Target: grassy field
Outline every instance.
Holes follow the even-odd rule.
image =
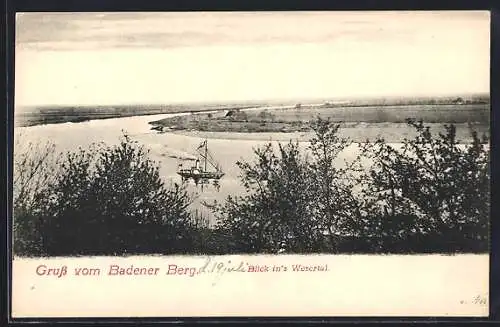
[[[355,107],[308,106],[283,109],[266,109],[249,111],[235,110],[215,113],[173,117],[150,123],[157,129],[164,130],[215,132],[306,132],[310,130],[310,121],[318,116],[346,123],[404,123],[409,119],[422,120],[427,123],[453,123],[458,124],[471,123],[485,126],[489,125],[489,117],[490,113],[489,104],[472,104],[420,105],[363,106]]]
[[[401,143],[405,138],[412,139],[417,135],[416,130],[405,123],[342,123],[338,132],[338,137],[347,138],[354,142],[364,142],[368,140],[375,141],[379,136],[391,143]],[[172,131],[168,133],[164,133],[156,134],[181,135],[202,139],[213,139],[249,141],[276,141],[285,142],[292,140],[302,142],[308,142],[314,135],[313,131],[300,132],[220,132],[189,130],[183,130],[181,131]],[[483,124],[456,124],[456,135],[458,143],[469,143],[472,141],[471,134],[471,130],[475,131],[480,135],[490,135],[490,129],[489,125]],[[430,127],[431,132],[436,134],[444,131],[443,125],[436,123],[429,123],[425,125]]]

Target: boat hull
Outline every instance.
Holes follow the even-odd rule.
[[[193,172],[188,170],[186,171],[178,171],[177,174],[181,176],[184,179],[190,179],[199,180],[203,179],[207,180],[214,179],[221,179],[224,175],[224,173],[220,172]]]

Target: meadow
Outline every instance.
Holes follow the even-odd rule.
[[[477,104],[448,104],[426,105],[396,105],[374,106],[348,106],[338,107],[326,105],[314,106],[303,106],[292,108],[263,109],[251,110],[230,110],[194,115],[179,116],[151,122],[155,129],[166,131],[189,131],[212,132],[252,133],[281,132],[285,133],[294,132],[310,132],[309,122],[317,117],[340,122],[347,128],[357,128],[364,127],[359,124],[379,124],[375,127],[384,128],[384,123],[397,124],[404,124],[409,120],[422,120],[428,123],[439,123],[470,124],[482,126],[489,126],[489,104],[475,103]]]

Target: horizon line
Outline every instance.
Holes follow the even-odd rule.
[[[379,96],[371,95],[349,96],[341,97],[335,96],[294,98],[254,99],[241,99],[219,100],[186,100],[166,102],[156,103],[146,103],[148,102],[135,103],[131,102],[127,103],[117,103],[101,104],[97,103],[93,104],[30,104],[26,105],[20,104],[18,105],[14,104],[14,108],[52,107],[65,107],[69,106],[76,107],[87,107],[96,106],[100,107],[121,106],[157,106],[180,105],[190,105],[195,104],[199,105],[203,104],[212,105],[235,104],[255,103],[276,102],[292,102],[317,101],[333,101],[364,100],[401,99],[434,99],[453,97],[469,97],[473,96],[478,97],[490,97],[491,92],[487,91],[482,92],[474,92],[450,93],[435,95],[395,95]]]

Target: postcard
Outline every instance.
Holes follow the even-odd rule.
[[[125,317],[486,317],[489,313],[490,130],[490,13],[486,11],[345,11],[235,12],[19,12],[16,17],[13,207],[12,318]]]

